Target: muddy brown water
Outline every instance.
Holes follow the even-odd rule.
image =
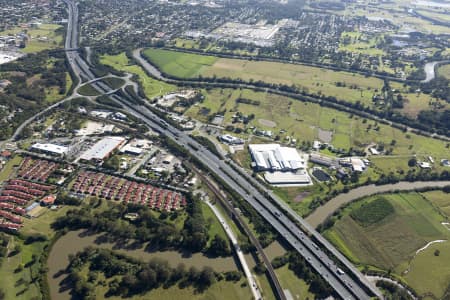
[[[187,268],[194,266],[200,269],[207,265],[219,272],[237,270],[237,265],[234,257],[218,258],[210,258],[200,253],[191,254],[174,251],[146,251],[144,246],[137,249],[125,249],[113,243],[101,242],[102,234],[87,234],[82,230],[69,232],[56,241],[49,255],[48,262],[48,280],[50,288],[51,299],[63,300],[67,300],[71,299],[69,291],[62,288],[62,282],[66,276],[63,272],[69,263],[68,254],[74,254],[89,246],[108,249],[112,249],[118,253],[126,255],[140,260],[146,262],[156,257],[167,260],[172,267],[176,267],[179,263],[183,263]]]

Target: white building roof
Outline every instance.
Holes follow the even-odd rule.
[[[120,149],[120,152],[125,153],[127,152],[132,154],[139,155],[143,152],[143,149],[141,148],[136,147],[129,144],[128,144],[124,146]]]
[[[60,155],[67,153],[67,152],[69,148],[64,146],[57,145],[48,143],[37,143],[31,146],[31,148],[35,150],[48,152]]]
[[[264,176],[265,180],[269,183],[275,185],[303,185],[312,184],[311,179],[309,175],[305,172],[306,173],[297,174],[290,172],[266,172]]]
[[[96,143],[93,147],[86,151],[81,155],[81,159],[84,160],[102,160],[107,156],[114,150],[122,144],[125,140],[123,137],[106,137]]]
[[[298,152],[295,148],[286,147],[282,147],[278,144],[252,144],[248,146],[258,168],[262,169],[281,170],[295,170],[306,166],[305,160],[301,158]]]

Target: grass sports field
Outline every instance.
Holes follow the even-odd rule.
[[[271,83],[294,85],[312,93],[335,97],[346,102],[360,102],[367,106],[373,106],[372,97],[380,91],[383,86],[383,81],[377,78],[346,72],[335,71],[322,68],[283,63],[222,58],[211,56],[156,49],[151,48],[144,51],[145,56],[154,64],[164,72],[171,75],[182,78],[193,78],[199,76],[225,78],[240,78],[246,81],[260,81]],[[390,85],[404,97],[404,108],[399,111],[415,118],[420,110],[428,109],[432,98],[428,95],[409,92],[409,87],[392,81]],[[360,51],[367,52],[374,51],[374,40],[371,44],[367,45]],[[349,31],[348,35],[355,39],[359,38]],[[351,44],[347,47],[358,47]],[[449,106],[443,102],[444,108]]]
[[[392,271],[395,275],[400,277],[420,294],[431,293],[438,298],[442,297],[449,284],[450,274],[450,268],[448,264],[450,245],[450,230],[441,223],[448,219],[448,215],[443,214],[450,204],[450,195],[439,191],[422,193],[406,193],[379,195],[370,197],[352,204],[343,210],[342,218],[338,220],[332,228],[325,231],[325,236],[355,263]],[[432,244],[431,246],[424,248],[430,241],[445,240],[445,242]],[[435,254],[436,249],[440,251],[439,255]]]
[[[139,66],[131,63],[124,53],[116,55],[106,55],[101,57],[101,63],[112,67],[118,70],[138,75],[140,81],[144,89],[146,95],[149,99],[169,93],[173,91],[177,90],[177,87],[154,79],[146,74],[144,70]]]

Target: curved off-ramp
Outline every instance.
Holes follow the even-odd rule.
[[[306,221],[314,227],[316,227],[322,223],[338,209],[342,206],[363,197],[381,193],[387,193],[397,191],[412,191],[416,189],[429,188],[441,188],[450,185],[450,181],[428,181],[408,182],[404,181],[393,184],[379,185],[370,185],[364,186],[351,190],[347,193],[342,193],[337,196],[318,208],[306,218]]]

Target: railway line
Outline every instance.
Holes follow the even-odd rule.
[[[195,157],[201,164],[222,181],[227,188],[232,190],[251,205],[297,252],[305,258],[316,272],[322,276],[342,299],[369,299],[374,296],[381,297],[379,291],[372,285],[363,279],[363,275],[346,261],[337,264],[320,248],[325,246],[330,251],[329,247],[337,252],[331,245],[318,244],[311,239],[309,235],[320,235],[312,228],[307,226],[306,222],[297,215],[296,222],[292,221],[292,216],[286,213],[286,208],[281,209],[273,203],[273,198],[270,191],[260,187],[256,188],[242,173],[237,171],[225,161],[220,159],[203,146],[186,134],[170,125],[150,109],[143,99],[137,99],[111,94],[110,98],[123,106],[124,110],[135,117],[154,130],[174,141],[186,150],[191,155]],[[69,20],[66,44],[66,49],[73,49],[78,47],[78,10],[76,4],[71,0],[63,0],[69,6]],[[96,76],[78,52],[67,50],[66,55],[75,74],[81,79],[86,81],[95,80]],[[90,84],[102,94],[109,94],[113,90],[102,82],[94,82]],[[348,273],[341,272],[341,264],[347,267]],[[298,221],[303,221],[302,227],[297,224]]]

